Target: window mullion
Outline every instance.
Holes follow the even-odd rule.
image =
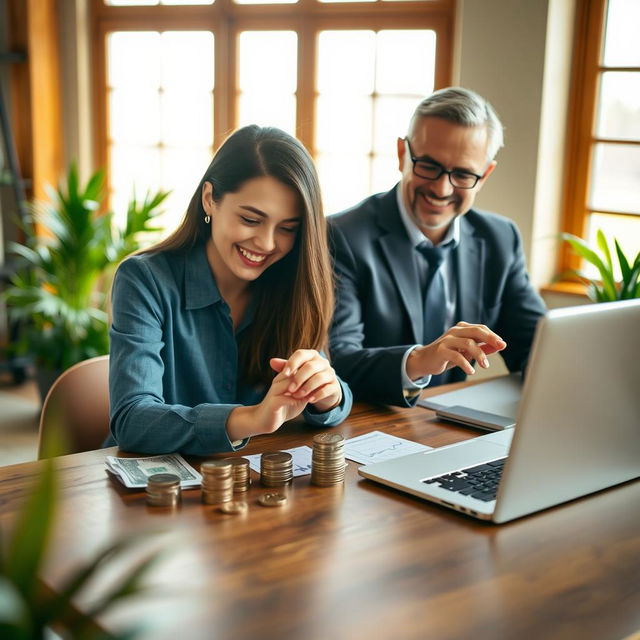
[[[594,130],[597,87],[599,76],[598,69],[601,58],[606,0],[579,0],[576,10],[576,21],[571,94],[569,109],[571,119],[568,125],[567,153],[565,163],[565,191],[563,225],[564,230],[575,235],[584,237],[588,212],[588,201],[593,151],[592,139]],[[580,259],[564,244],[559,255],[559,272],[580,268]]]
[[[304,17],[299,21],[298,34],[298,61],[296,103],[296,126],[297,136],[313,156],[315,154],[314,124],[315,120],[315,95],[317,59],[317,29],[314,21],[308,17]]]
[[[236,119],[237,71],[237,57],[236,34],[232,26],[229,14],[225,13],[223,18],[219,21],[215,33],[215,79],[214,102],[214,148],[218,147],[233,127]]]

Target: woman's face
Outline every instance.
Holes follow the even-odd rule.
[[[293,247],[301,220],[296,191],[271,177],[258,177],[246,181],[238,191],[224,195],[219,203],[214,202],[212,183],[206,182],[203,187],[202,201],[205,212],[211,217],[211,241],[208,253],[210,262],[217,280],[230,284],[237,280],[237,284],[255,280],[270,266],[288,254]]]

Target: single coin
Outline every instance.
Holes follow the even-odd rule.
[[[210,475],[221,476],[230,475],[232,472],[232,464],[226,460],[216,459],[218,460],[208,460],[201,463],[200,469],[201,475]]]
[[[231,463],[230,464],[235,467],[249,467],[249,459],[242,457],[228,457],[223,459],[223,462]]]
[[[236,515],[241,514],[246,512],[248,508],[247,502],[237,501],[230,501],[228,502],[224,502],[219,505],[218,509],[222,512],[226,514],[231,514]]]
[[[148,484],[154,485],[156,487],[172,487],[180,485],[180,478],[178,475],[170,473],[157,473],[148,477],[147,480]]]
[[[287,497],[282,494],[275,492],[268,492],[259,496],[258,501],[262,506],[272,507],[285,505],[287,501]]]
[[[286,463],[292,460],[292,455],[287,452],[275,451],[277,452],[266,452],[261,455],[261,462],[276,463]]]
[[[338,433],[325,433],[314,435],[313,442],[320,444],[335,444],[340,443],[345,439],[342,435]]]

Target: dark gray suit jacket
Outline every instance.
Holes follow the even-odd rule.
[[[330,351],[333,365],[339,376],[349,384],[357,400],[411,407],[417,399],[406,399],[402,386],[401,367],[403,355],[410,346],[422,342],[424,320],[418,270],[413,256],[414,252],[399,213],[395,188],[388,192],[372,196],[353,208],[328,218],[331,250],[333,255],[336,280],[336,307],[331,332]],[[522,371],[527,361],[537,320],[545,311],[544,303],[531,285],[526,270],[520,235],[514,223],[503,216],[472,209],[460,219],[460,241],[454,256],[457,287],[456,321],[485,324],[507,341],[507,347],[501,354],[510,371]],[[457,367],[450,371],[449,381],[464,380],[465,373]]]

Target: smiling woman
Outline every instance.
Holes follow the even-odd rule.
[[[325,227],[317,176],[310,156],[298,140],[278,129],[251,126],[236,131],[221,145],[195,191],[179,228],[163,242],[126,260],[117,271],[113,287],[110,365],[111,435],[106,445],[118,444],[122,449],[155,453],[174,451],[200,455],[239,448],[253,435],[274,432],[286,421],[301,414],[312,424],[331,426],[343,421],[351,409],[351,391],[337,377],[321,350],[326,348],[328,327],[333,309],[333,290]]]

